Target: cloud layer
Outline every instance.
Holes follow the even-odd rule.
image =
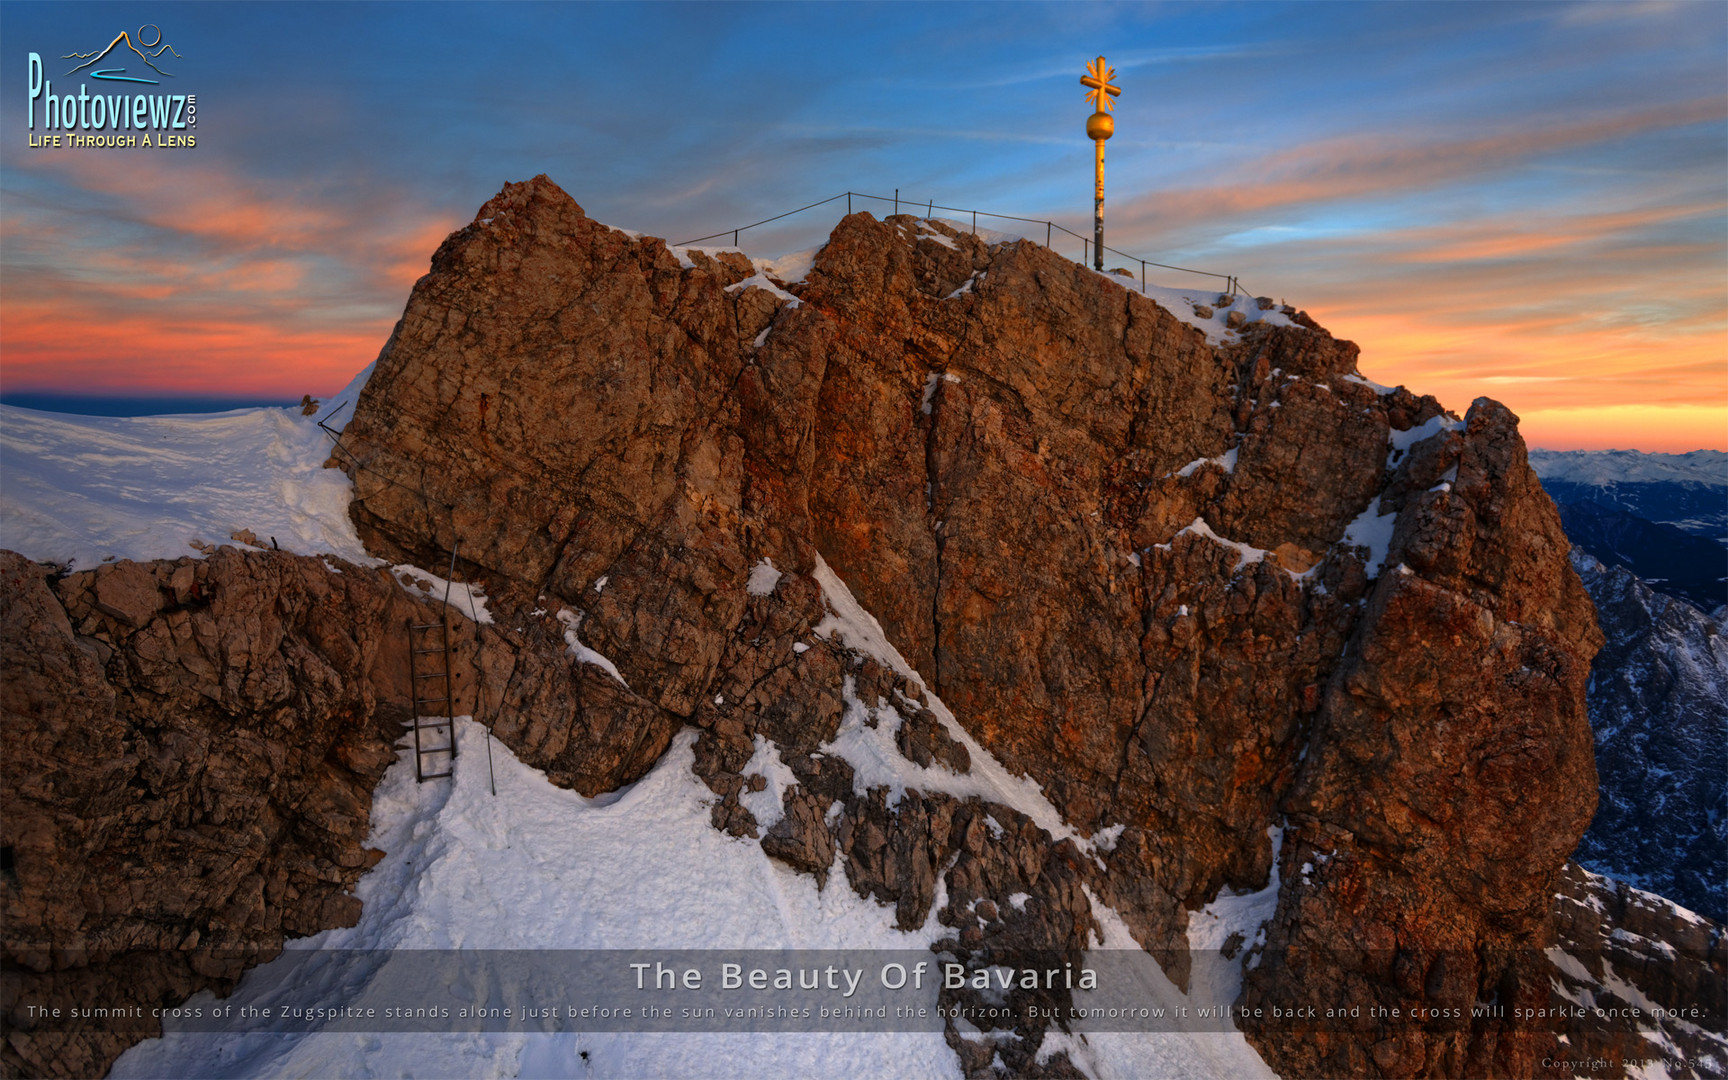
[[[16,128],[0,144],[0,390],[287,395],[333,390],[375,355],[437,243],[503,182],[547,171],[599,219],[678,240],[748,223],[848,188],[1054,219],[1089,233],[1090,161],[1078,75],[1091,56],[1106,53],[1125,87],[1109,152],[1109,244],[1152,260],[1237,274],[1250,289],[1294,302],[1363,347],[1364,370],[1464,408],[1479,393],[1499,397],[1521,414],[1531,444],[1679,450],[1728,444],[1728,96],[1728,9],[1718,5],[1236,5],[1166,8],[966,4],[925,7],[262,5],[165,7],[153,16],[184,56],[175,78],[200,97],[199,147],[188,151],[30,150]],[[8,5],[0,11],[0,81],[22,114],[25,51],[57,56],[129,27],[130,7]],[[835,204],[746,238],[758,255],[817,242],[840,211]]]

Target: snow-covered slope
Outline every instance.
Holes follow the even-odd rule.
[[[330,439],[316,424],[322,419],[339,432],[372,369],[370,365],[314,416],[302,416],[297,408],[256,408],[209,414],[117,418],[74,416],[0,406],[0,545],[35,559],[86,569],[108,559],[171,559],[200,553],[190,543],[230,544],[234,533],[249,529],[261,546],[277,545],[300,554],[333,554],[353,561],[370,562],[346,514],[352,485],[340,470],[322,468],[331,451]]]
[[[893,929],[892,912],[834,885],[818,893],[811,880],[764,856],[756,843],[729,838],[711,827],[707,805],[713,796],[690,770],[693,732],[686,732],[647,777],[625,790],[592,800],[556,787],[495,743],[487,753],[485,729],[465,719],[453,784],[416,784],[410,760],[398,761],[376,791],[372,843],[388,853],[357,890],[364,905],[360,925],[296,942],[296,948],[325,950],[761,948],[925,948],[937,927],[904,934]],[[803,1075],[958,1076],[957,1061],[937,1032],[779,1035],[771,1048],[752,1034],[516,1033],[363,1033],[245,1036],[174,1032],[137,1046],[118,1061],[111,1076],[799,1076]],[[321,1003],[382,1004],[391,973],[334,950],[289,985],[277,985],[266,968],[248,975],[228,1003],[264,1007],[306,1003],[309,982]],[[478,989],[473,1003],[496,1008],[521,1002],[501,986]],[[204,994],[189,1005],[215,1005]]]
[[[416,784],[406,758],[390,770],[374,798],[372,844],[388,853],[357,890],[364,904],[360,925],[294,942],[293,973],[285,982],[268,965],[248,974],[224,1006],[275,1010],[308,1004],[387,1007],[400,981],[372,950],[651,949],[805,949],[924,950],[945,931],[934,919],[912,933],[894,930],[892,909],[860,897],[846,884],[840,859],[826,889],[766,856],[756,842],[728,837],[710,825],[712,794],[691,772],[693,732],[685,732],[643,781],[593,801],[554,786],[496,743],[487,748],[485,728],[463,718],[460,755],[452,784]],[[323,1031],[289,1035],[197,1032],[170,1021],[165,1037],[139,1044],[118,1061],[111,1076],[569,1076],[958,1077],[958,1061],[938,1032],[662,1033],[573,1031],[428,1033]],[[1166,1033],[1081,1032],[1057,1041],[1093,1077],[1236,1077],[1271,1076],[1239,1033],[1210,1031]],[[1134,948],[1119,918],[1099,904],[1105,948]],[[521,1003],[508,987],[484,986],[472,989],[474,1005],[493,1008]],[[1148,1001],[1168,1007],[1189,1002],[1166,980],[1144,987]],[[207,993],[186,1003],[207,1012],[220,1003]]]

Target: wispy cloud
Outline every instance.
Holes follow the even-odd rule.
[[[34,191],[7,192],[10,211],[0,223],[6,251],[5,328],[7,386],[12,389],[78,387],[132,390],[302,392],[339,384],[374,355],[432,250],[454,223],[412,197],[379,191],[366,207],[354,208],[305,190],[246,177],[213,164],[130,162],[125,170],[105,167],[111,159],[90,156],[38,167],[20,181],[51,186],[56,201],[78,200],[80,214],[54,213]]]
[[[1381,134],[1358,134],[1319,140],[1273,152],[1237,166],[1207,185],[1162,191],[1117,202],[1113,212],[1116,221],[1135,231],[1201,222],[1211,227],[1271,211],[1365,197],[1385,198],[1400,192],[1417,192],[1499,171],[1560,151],[1678,127],[1728,121],[1728,100],[1713,95],[1669,106],[1548,124],[1526,117],[1524,124],[1492,135],[1442,137]]]

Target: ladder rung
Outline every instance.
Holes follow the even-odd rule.
[[[444,728],[451,726],[449,720],[446,720],[435,723],[417,724],[416,729],[422,731],[429,731]]]
[[[427,623],[423,624],[410,624],[411,629],[421,630],[426,629],[439,628],[443,627],[444,623]]]
[[[455,745],[447,745],[443,746],[422,748],[419,752],[422,757],[434,754],[445,753],[454,753],[455,749]]]
[[[442,697],[426,698],[417,697],[414,699],[416,704],[433,704],[442,702],[446,702],[449,700],[448,696],[440,696]]]
[[[445,650],[439,647],[438,647],[413,650],[416,655],[420,655],[445,652]]]
[[[434,773],[424,774],[418,778],[422,781],[443,778],[447,778],[453,776],[453,770],[440,773]]]
[[[419,673],[414,677],[421,679],[439,677],[448,678],[448,672],[429,672],[427,673]]]

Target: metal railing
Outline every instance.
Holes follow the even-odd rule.
[[[742,232],[845,199],[849,216],[853,211],[853,198],[892,204],[894,214],[900,214],[903,202],[909,211],[917,209],[915,200],[902,199],[898,188],[892,197],[849,191],[746,225],[677,243],[675,247],[687,247],[731,235],[734,247],[738,247]],[[936,210],[959,214],[970,214],[975,236],[979,217],[1046,225],[1046,247],[1054,250],[1054,234],[1059,232],[1082,242],[1082,266],[1090,263],[1092,238],[1049,220],[968,208],[953,207],[934,203],[933,199],[927,199],[925,217],[933,217]],[[1219,279],[1225,283],[1223,291],[1231,295],[1238,295],[1242,290],[1239,278],[1233,275],[1171,265],[1131,254],[1106,245],[1102,249],[1140,267],[1140,282],[1143,291],[1147,287],[1146,270],[1151,267]]]

